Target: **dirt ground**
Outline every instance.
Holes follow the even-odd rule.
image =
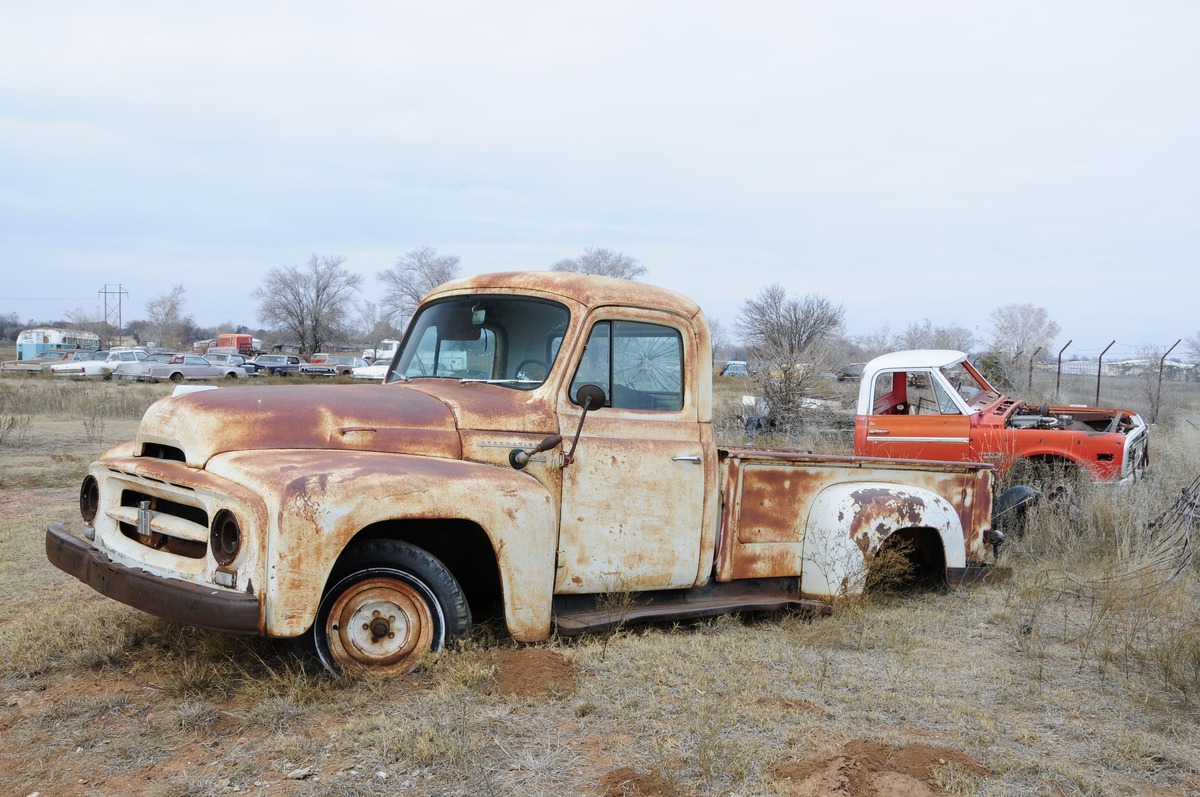
[[[95,795],[147,795],[198,793],[202,791],[169,791],[164,787],[174,778],[219,766],[227,747],[247,747],[262,741],[241,728],[236,736],[224,734],[226,722],[217,722],[204,733],[179,736],[172,717],[176,708],[150,672],[115,678],[112,672],[92,672],[35,680],[25,689],[4,695],[0,735],[6,737],[26,724],[43,725],[44,730],[0,755],[0,763],[6,770],[18,757],[26,762],[53,747],[64,729],[43,722],[46,716],[70,715],[72,706],[93,701],[120,708],[121,715],[134,715],[159,742],[154,761],[120,774],[98,772],[82,743],[38,769],[16,793],[31,797],[91,797]],[[864,740],[847,743],[828,753],[776,764],[771,771],[773,792],[782,797],[928,797],[950,794],[939,786],[934,773],[952,764],[963,771],[986,777],[988,768],[958,750],[923,744],[895,746]],[[480,655],[494,670],[488,692],[504,697],[536,701],[569,699],[582,673],[559,652],[532,647],[495,651]],[[630,766],[608,767],[597,762],[594,795],[606,797],[673,797],[688,793],[667,775]],[[244,790],[218,780],[204,793],[235,793],[287,795],[312,793],[308,786],[319,781],[323,768],[309,766],[247,784]],[[82,726],[64,730],[80,737],[103,734],[103,728]],[[322,724],[337,719],[323,716]],[[224,710],[237,711],[234,704]]]
[[[52,521],[78,522],[78,483],[88,462],[108,446],[132,435],[136,421],[111,421],[96,439],[85,439],[78,424],[39,420],[24,443],[0,451],[0,639],[0,793],[26,797],[184,797],[188,795],[280,795],[284,797],[375,797],[379,795],[495,795],[852,797],[1145,795],[1175,797],[1200,794],[1200,716],[1196,696],[1166,691],[1147,664],[1145,630],[1163,617],[1098,616],[1085,600],[1026,589],[1020,581],[915,597],[879,606],[840,609],[827,619],[789,615],[719,619],[686,627],[654,627],[521,647],[492,628],[406,679],[344,681],[301,669],[287,645],[178,627],[108,601],[50,567],[42,551],[45,526]],[[1087,635],[1101,620],[1112,633],[1094,645]]]

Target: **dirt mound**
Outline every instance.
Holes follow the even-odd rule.
[[[675,797],[679,791],[672,782],[657,772],[642,773],[630,767],[623,767],[611,771],[602,778],[600,783],[601,789],[599,793],[602,797]]]
[[[986,767],[963,753],[946,748],[927,745],[913,745],[895,747],[872,741],[859,741],[846,744],[839,753],[811,758],[801,762],[784,762],[775,766],[771,773],[778,779],[782,795],[820,794],[835,797],[936,797],[949,793],[938,787],[935,777],[939,770],[951,767],[976,776],[988,775]]]
[[[498,650],[490,653],[488,658],[495,669],[494,684],[490,692],[519,697],[549,696],[560,697],[572,694],[576,687],[577,668],[558,652],[535,647]]]

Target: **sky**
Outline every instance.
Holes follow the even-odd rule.
[[[79,312],[102,319],[106,290],[121,289],[123,321],[146,318],[145,303],[183,284],[186,312],[201,325],[260,324],[254,293],[272,267],[302,265],[313,254],[346,257],[346,268],[363,275],[364,298],[378,299],[380,273],[417,246],[459,256],[464,274],[548,267],[589,247],[611,247],[643,262],[646,281],[687,293],[731,331],[743,302],[775,282],[797,297],[815,293],[843,306],[851,337],[930,321],[991,336],[990,312],[1006,304],[1033,303],[1060,325],[1067,356],[1126,356],[1200,334],[1194,310],[1200,286],[1200,5],[1193,2],[880,2],[396,2],[7,2],[0,37],[0,312],[41,321]]]

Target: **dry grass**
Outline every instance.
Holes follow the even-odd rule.
[[[892,745],[929,744],[957,750],[986,767],[987,775],[946,760],[930,777],[942,793],[978,797],[1005,795],[1185,795],[1200,790],[1200,580],[1194,563],[1171,581],[1147,526],[1199,472],[1194,409],[1155,433],[1153,477],[1129,491],[1086,490],[1072,510],[1038,512],[1025,536],[1004,549],[1012,580],[953,592],[900,593],[840,602],[830,618],[783,614],[751,618],[724,617],[683,627],[622,627],[609,634],[547,643],[580,670],[575,689],[529,697],[496,692],[486,653],[512,644],[488,630],[410,678],[391,682],[332,679],[305,670],[286,644],[174,626],[103,599],[46,564],[42,532],[51,520],[75,521],[77,482],[91,458],[132,433],[134,421],[123,413],[108,414],[95,442],[87,441],[79,410],[67,420],[34,412],[27,442],[3,448],[0,482],[0,596],[7,610],[0,622],[0,730],[0,794],[151,795],[557,795],[561,794],[796,795],[777,768],[864,739]]]

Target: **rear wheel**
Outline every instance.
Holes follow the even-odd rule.
[[[370,540],[348,551],[330,579],[330,585],[319,607],[311,634],[311,643],[322,666],[331,671],[388,676],[401,676],[415,669],[428,654],[435,653],[467,633],[471,624],[470,610],[458,581],[440,561],[417,546],[389,540]]]

